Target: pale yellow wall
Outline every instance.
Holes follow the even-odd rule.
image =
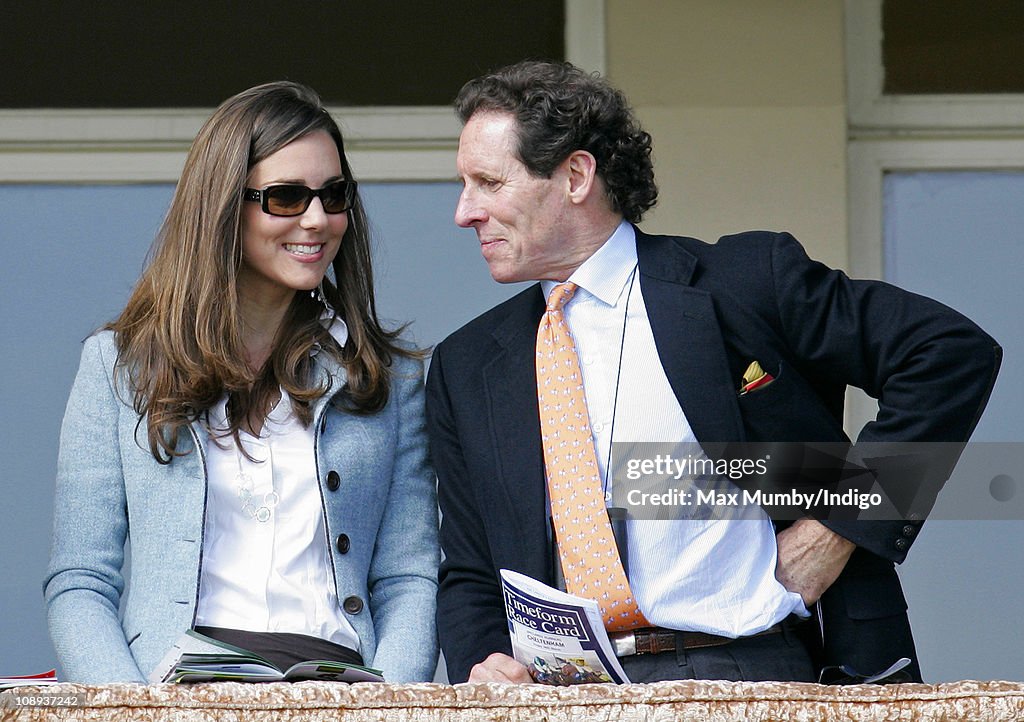
[[[847,267],[846,176],[846,142],[842,0],[606,0],[607,77],[628,95],[643,125],[654,137],[655,170],[661,192],[659,204],[641,224],[647,231],[679,233],[714,240],[727,233],[754,228],[792,231],[816,258],[836,267]]]

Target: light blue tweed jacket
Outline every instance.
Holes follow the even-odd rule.
[[[44,590],[52,639],[66,680],[87,683],[143,680],[174,642],[194,621],[200,577],[206,495],[205,432],[195,423],[182,448],[191,452],[167,465],[157,464],[149,451],[145,428],[131,406],[131,393],[115,388],[113,371],[116,354],[113,334],[106,330],[87,339],[62,426],[55,501],[54,543]],[[314,405],[315,453],[337,593],[360,640],[365,664],[382,669],[388,682],[431,681],[438,656],[435,627],[436,572],[439,561],[438,522],[434,476],[428,464],[423,409],[422,364],[405,358],[395,358],[390,401],[382,411],[368,417],[345,413],[328,402],[344,386],[344,371],[324,352],[316,356],[318,374],[330,391]],[[125,594],[124,545],[130,535],[130,588]],[[335,543],[341,533],[349,538],[347,554],[340,552]]]

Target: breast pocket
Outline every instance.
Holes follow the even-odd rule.
[[[772,441],[813,442],[842,441],[846,439],[840,421],[831,414],[816,393],[794,368],[780,361],[775,370],[768,371],[775,376],[774,380],[737,397],[748,441]]]

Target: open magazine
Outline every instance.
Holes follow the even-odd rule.
[[[559,591],[527,576],[503,568],[500,572],[514,658],[526,666],[536,682],[554,685],[567,685],[604,682],[625,683],[629,682],[614,652],[603,623],[601,612],[596,602]]]
[[[177,683],[211,681],[271,682],[282,681],[316,680],[350,682],[367,681],[384,681],[380,670],[337,661],[313,660],[298,663],[286,669],[280,669],[269,661],[249,651],[205,636],[193,630],[186,630],[148,677],[149,683],[170,682]]]

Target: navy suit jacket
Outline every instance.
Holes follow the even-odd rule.
[[[758,231],[725,237],[713,245],[686,237],[650,236],[637,230],[639,280],[662,368],[699,442],[762,441],[847,442],[841,425],[846,385],[858,386],[881,401],[879,415],[859,434],[858,441],[966,441],[976,424],[994,382],[1002,352],[997,344],[971,321],[939,303],[878,281],[857,281],[810,259],[790,235]],[[497,570],[507,567],[551,584],[553,580],[535,378],[535,335],[545,302],[537,284],[470,322],[436,347],[427,384],[428,430],[439,483],[444,559],[440,572],[438,628],[451,682],[465,681],[472,666],[496,651],[511,653]],[[920,527],[921,521],[827,522],[832,529],[859,545],[844,572],[820,600],[824,637],[818,664],[845,663],[867,673],[881,670],[902,655],[914,658],[913,675],[919,677],[904,599],[893,564],[903,560]],[[776,380],[758,391],[739,397],[740,377],[752,359],[758,361]]]

